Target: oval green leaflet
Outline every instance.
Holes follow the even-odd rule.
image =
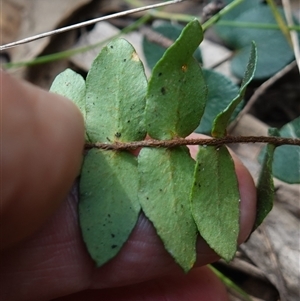
[[[175,137],[185,137],[194,131],[198,126],[205,107],[207,92],[206,86],[202,72],[198,62],[194,59],[193,55],[203,38],[203,34],[201,26],[197,20],[194,20],[185,27],[179,37],[172,46],[168,48],[161,59],[157,63],[153,69],[152,75],[148,86],[146,112],[146,126],[148,134],[153,138],[158,139],[171,139]]]
[[[85,158],[82,168],[80,181],[79,212],[80,225],[84,241],[91,256],[99,267],[115,256],[119,251],[128,238],[137,221],[140,209],[138,198],[138,185],[137,160],[132,154],[125,152],[116,152],[93,149],[88,152]]]
[[[193,216],[200,234],[214,251],[227,261],[232,260],[237,248],[237,240],[239,232],[239,206],[240,198],[238,184],[233,161],[229,152],[225,145],[218,148],[212,146],[199,147],[194,174],[194,181],[191,196],[191,208]]]
[[[139,199],[142,209],[145,214],[153,224],[158,234],[162,240],[167,251],[172,255],[175,260],[186,272],[191,269],[195,262],[196,258],[196,240],[197,230],[190,208],[190,201],[189,197],[193,179],[194,160],[190,157],[188,149],[185,147],[173,148],[175,149],[151,148],[143,148],[138,156],[139,186]]]
[[[254,42],[252,42],[250,56],[248,62],[239,92],[237,96],[233,99],[223,111],[218,114],[214,120],[213,125],[212,132],[212,136],[217,137],[223,137],[227,134],[226,130],[230,120],[231,120],[233,114],[237,107],[242,101],[244,97],[247,87],[253,78],[255,72],[257,59],[257,50],[256,46]]]
[[[82,76],[70,69],[66,69],[66,70],[59,74],[55,79],[52,84],[50,88],[50,92],[56,93],[61,95],[73,101],[78,107],[83,115],[84,120],[86,116],[85,107],[85,91],[86,93],[85,81]]]
[[[86,79],[86,118],[87,132],[91,142],[105,142],[109,143],[118,141],[123,142],[141,140],[145,137],[146,133],[144,123],[145,98],[147,87],[147,80],[144,72],[144,68],[137,54],[131,44],[123,39],[118,39],[113,41],[104,47],[93,63]]]

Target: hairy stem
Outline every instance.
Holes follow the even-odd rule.
[[[216,146],[220,146],[225,144],[240,143],[267,143],[272,144],[276,146],[287,145],[291,145],[300,146],[300,139],[288,138],[277,137],[257,136],[228,136],[220,138],[210,138],[190,139],[180,138],[169,140],[159,140],[151,139],[140,141],[128,142],[100,143],[102,142],[92,143],[87,143],[85,146],[86,149],[97,148],[107,150],[132,150],[143,147],[159,147],[170,148],[178,146],[189,145],[197,145]]]

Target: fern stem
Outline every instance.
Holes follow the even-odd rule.
[[[230,3],[204,23],[203,23],[202,27],[204,32],[206,30],[217,22],[222,16],[226,14],[235,7],[243,2],[245,0],[234,0],[234,1]]]
[[[178,138],[170,140],[160,140],[150,139],[141,141],[127,142],[101,143],[102,142],[92,143],[87,143],[85,146],[86,149],[97,148],[107,150],[132,150],[143,147],[154,147],[158,148],[161,147],[165,148],[169,148],[186,145],[216,146],[217,147],[225,144],[242,143],[267,143],[272,144],[276,146],[289,145],[300,146],[300,139],[278,137],[258,136],[227,136],[219,138],[202,138],[196,139],[182,138]]]

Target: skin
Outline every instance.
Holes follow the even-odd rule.
[[[165,300],[228,301],[225,288],[211,271],[205,265],[218,259],[216,255],[199,236],[197,244],[198,259],[195,268],[185,276],[164,248],[151,223],[142,214],[129,239],[116,257],[101,268],[96,269],[83,244],[78,224],[76,179],[81,165],[84,145],[84,126],[80,112],[70,101],[13,78],[1,71],[0,75],[1,91],[1,195],[0,218],[0,289],[2,300],[28,300],[32,301],[51,300],[104,300],[108,301],[137,300],[154,301]],[[241,197],[240,243],[248,237],[255,219],[256,192],[251,175],[233,154]],[[191,153],[195,154],[196,148],[191,146]]]

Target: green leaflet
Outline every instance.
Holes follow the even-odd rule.
[[[300,147],[295,145],[284,145],[282,146],[278,146],[274,152],[273,162],[272,169],[273,176],[285,182],[292,184],[300,183]],[[286,124],[279,130],[279,136],[289,138],[300,138],[300,117],[297,118]],[[265,156],[266,148],[263,149],[259,156],[259,162],[262,164],[264,156]]]
[[[166,48],[154,42],[150,41],[145,37],[143,39],[143,51],[148,65],[151,70],[161,58],[165,52]],[[170,22],[164,22],[157,25],[154,24],[152,28],[154,31],[171,40],[174,41],[179,37],[184,27],[178,24],[174,24]],[[200,49],[198,46],[194,54],[194,58],[200,63],[202,63],[202,59]]]
[[[137,159],[129,153],[125,152],[104,151],[95,149],[91,149],[86,156],[82,168],[80,182],[80,194],[79,211],[80,225],[84,241],[91,256],[99,267],[115,256],[119,251],[128,238],[137,221],[140,208],[137,197],[138,187]]]
[[[272,170],[273,168],[273,175],[277,178],[281,180],[291,184],[300,183],[300,146],[284,145],[285,146],[280,146],[276,148],[274,156],[273,165]],[[281,137],[300,138],[300,117],[297,118],[283,126],[280,130],[279,133]]]
[[[184,137],[190,134],[198,126],[205,107],[206,97],[206,87],[200,66],[193,57],[194,52],[203,38],[203,34],[201,26],[196,19],[187,25],[183,30],[180,36],[176,41],[165,53],[155,66],[148,86],[146,112],[146,126],[148,134],[153,138],[158,139],[171,139],[175,137]]]
[[[203,74],[208,88],[208,92],[206,105],[205,110],[200,123],[195,132],[210,135],[212,130],[213,121],[220,112],[225,109],[232,100],[239,92],[239,87],[234,83],[227,77],[215,71],[207,69],[203,69]],[[243,106],[243,101],[237,107],[230,119],[231,122],[239,113]]]
[[[257,49],[254,42],[252,42],[252,46],[250,55],[243,80],[240,89],[239,93],[232,101],[225,110],[218,114],[214,121],[212,132],[212,136],[217,137],[222,137],[226,136],[226,129],[228,125],[232,115],[239,103],[243,100],[247,85],[249,84],[252,79],[254,75],[256,65],[257,57]]]
[[[85,81],[82,76],[70,69],[66,69],[66,70],[59,74],[54,80],[50,88],[50,92],[56,93],[61,95],[73,101],[79,108],[85,120],[86,115],[85,106],[85,92],[86,88],[85,85]]]
[[[196,258],[196,234],[197,230],[190,209],[189,197],[192,181],[194,162],[185,146],[180,148],[164,149],[146,148],[142,149],[138,157],[138,167],[140,179],[139,201],[145,214],[154,225],[158,234],[162,240],[167,251],[173,256],[175,260],[186,272],[191,269],[195,262]]]
[[[272,171],[273,158],[275,149],[275,146],[271,144],[268,144],[264,156],[258,181],[257,190],[257,213],[254,228],[255,230],[259,226],[271,210],[273,206],[274,194],[274,185]],[[279,136],[279,133],[277,129],[269,128],[269,136]]]
[[[146,89],[147,91],[147,80],[145,75],[143,66],[134,49],[129,42],[123,39],[119,39],[110,43],[105,47],[94,61],[86,79],[86,96],[87,132],[91,142],[114,142],[118,141],[123,142],[141,140],[145,137],[144,116]]]
[[[228,20],[233,20],[238,17],[239,17],[239,15],[252,8],[256,7],[256,6],[261,4],[261,0],[244,0],[244,1],[240,3],[221,17],[219,21]],[[217,32],[220,36],[220,37],[224,39],[230,34],[229,31],[233,29],[232,28],[220,25],[219,25],[218,21],[214,27]],[[229,4],[235,0],[223,0],[224,4],[228,5]],[[233,40],[232,43],[234,42]]]
[[[200,234],[214,251],[227,261],[231,260],[235,254],[237,246],[237,240],[239,232],[239,200],[240,202],[239,190],[233,161],[229,152],[225,146],[218,148],[207,146],[209,147],[199,147],[199,151],[197,155],[197,160],[194,173],[194,182],[191,197],[191,203],[192,213]]]
[[[77,105],[81,112],[85,122],[86,120],[86,115],[85,100],[86,88],[85,81],[82,76],[70,69],[66,69],[66,70],[57,75],[52,84],[50,88],[50,92],[56,93],[61,95],[73,101]],[[89,141],[88,137],[85,131],[85,141]]]
[[[258,55],[257,66],[254,78],[257,79],[264,79],[270,77],[282,69],[290,62],[293,60],[294,56],[293,52],[285,37],[280,30],[258,28],[242,27],[237,26],[233,27],[222,24],[222,20],[226,19],[238,23],[249,23],[254,24],[261,23],[273,25],[278,25],[269,6],[262,3],[264,1],[251,0],[247,0],[238,6],[223,17],[222,17],[220,25],[215,26],[217,32],[227,45],[235,50],[235,54],[232,60],[231,65],[232,72],[239,78],[243,78],[244,67],[247,62],[250,50],[248,46],[253,39],[258,47]],[[284,13],[281,8],[277,8],[283,17]],[[294,21],[297,25],[297,20]]]

